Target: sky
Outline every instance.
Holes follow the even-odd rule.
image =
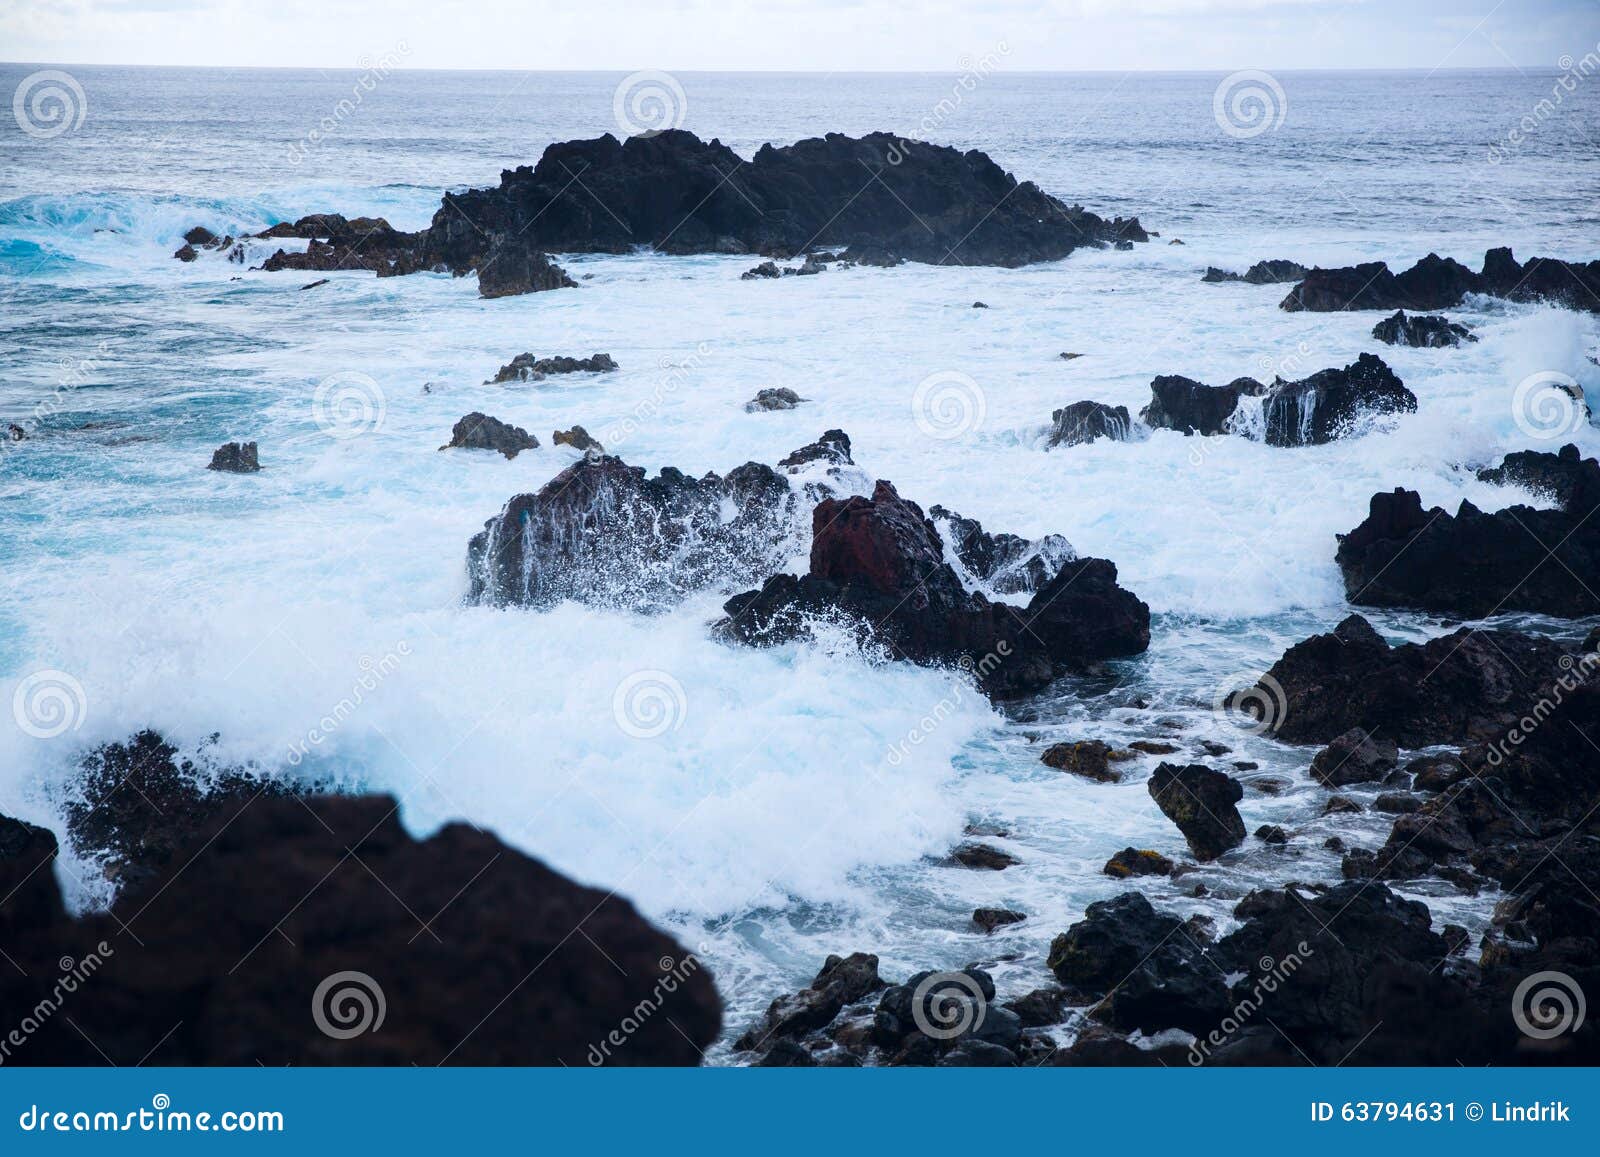
[[[967,62],[1003,52],[1008,70],[1229,70],[1243,68],[1559,68],[1558,61],[1600,50],[1600,0],[985,0],[338,0],[0,0],[0,60],[32,63],[359,68],[376,59],[395,59],[407,68],[548,70],[963,71]]]

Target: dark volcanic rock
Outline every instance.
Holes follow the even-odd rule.
[[[1425,643],[1391,647],[1360,615],[1350,615],[1332,633],[1315,635],[1289,648],[1251,692],[1235,701],[1245,710],[1265,715],[1277,738],[1292,743],[1330,742],[1354,728],[1412,749],[1504,733],[1540,695],[1541,689],[1565,670],[1560,662],[1567,649],[1546,639],[1505,631],[1463,630]]]
[[[1353,784],[1381,780],[1397,766],[1398,749],[1392,741],[1374,737],[1360,728],[1353,728],[1339,736],[1313,758],[1310,771],[1313,777],[1326,786],[1335,788]]]
[[[1196,858],[1203,862],[1212,860],[1244,841],[1247,831],[1235,805],[1243,798],[1243,789],[1239,782],[1223,773],[1195,764],[1184,766],[1162,763],[1148,781],[1148,791],[1161,810],[1182,832]]]
[[[553,374],[614,372],[619,366],[609,354],[598,353],[582,359],[563,356],[536,358],[532,353],[522,353],[498,370],[496,374],[487,384],[499,384],[518,381],[539,381]]]
[[[1037,540],[1029,540],[1007,533],[989,534],[976,519],[966,518],[939,505],[929,508],[929,517],[941,532],[949,548],[971,576],[998,594],[1032,593],[1053,579],[1063,565],[1076,559],[1076,552],[1065,538],[1056,534],[1046,535]]]
[[[832,429],[824,432],[818,440],[798,449],[779,461],[778,466],[794,473],[815,463],[824,463],[830,466],[852,465],[850,438],[842,430]]]
[[[1212,1028],[1229,1012],[1223,971],[1205,958],[1205,950],[1176,916],[1156,911],[1142,894],[1132,892],[1088,905],[1083,919],[1053,940],[1047,965],[1063,984],[1103,1000],[1094,1015],[1120,1029],[1154,1032],[1175,1026],[1196,1033]]]
[[[513,426],[480,412],[474,412],[463,417],[453,426],[451,440],[439,449],[462,448],[499,451],[508,459],[513,459],[520,451],[539,447],[538,439],[521,428]]]
[[[1590,487],[1584,486],[1562,510],[1515,506],[1489,515],[1463,499],[1454,517],[1437,507],[1424,511],[1417,492],[1401,489],[1372,496],[1367,520],[1340,538],[1336,556],[1350,602],[1367,606],[1416,608],[1473,618],[1518,611],[1576,618],[1600,613],[1600,600],[1582,577],[1600,572],[1600,521],[1590,517]]]
[[[1523,451],[1507,454],[1499,466],[1477,471],[1481,480],[1499,485],[1519,486],[1545,498],[1559,508],[1577,516],[1583,516],[1600,504],[1600,461],[1582,458],[1577,445],[1568,443],[1557,452]]]
[[[1263,395],[1264,440],[1274,446],[1295,446],[1327,443],[1347,432],[1358,419],[1370,416],[1415,412],[1417,399],[1382,360],[1371,354],[1362,353],[1355,362],[1341,369],[1325,369],[1301,381],[1276,383]]]
[[[233,442],[224,444],[214,451],[212,459],[207,468],[213,470],[235,473],[249,473],[261,470],[256,442]]]
[[[1060,673],[1099,659],[1139,653],[1149,645],[1149,614],[1146,605],[1116,585],[1115,566],[1101,559],[1081,559],[1066,563],[1022,610],[967,590],[946,560],[940,534],[916,504],[901,498],[890,483],[879,481],[871,498],[825,499],[814,510],[809,572],[805,576],[775,575],[761,589],[737,596],[725,605],[728,616],[716,628],[723,637],[754,644],[779,643],[807,637],[814,617],[854,622],[897,657],[923,663],[956,663],[973,672],[991,695],[1017,694],[1039,689]]]
[[[1481,293],[1524,302],[1544,301],[1579,310],[1600,311],[1600,260],[1582,264],[1537,257],[1524,264],[1517,263],[1508,248],[1487,251],[1480,274],[1459,263],[1431,253],[1409,269],[1396,275],[1381,261],[1334,269],[1313,268],[1281,303],[1281,308],[1291,311],[1331,312],[1366,309],[1432,311],[1458,306],[1468,293]]]
[[[1151,428],[1176,430],[1185,434],[1215,435],[1229,432],[1227,422],[1234,414],[1242,393],[1260,394],[1266,387],[1251,379],[1220,387],[1209,386],[1189,378],[1175,375],[1162,375],[1151,381],[1152,401],[1141,413],[1141,420]]]
[[[54,867],[58,846],[55,836],[44,828],[0,814],[0,934],[8,945],[24,929],[38,928],[65,919],[65,909],[55,880]]]
[[[1208,283],[1243,282],[1256,285],[1263,285],[1299,281],[1307,275],[1308,271],[1304,266],[1290,260],[1276,259],[1257,262],[1242,275],[1210,266],[1201,280]]]
[[[722,476],[711,473],[697,480],[669,467],[653,478],[615,457],[591,455],[563,471],[536,493],[514,496],[468,545],[469,600],[494,605],[548,606],[565,599],[636,610],[664,610],[696,590],[737,588],[772,572],[793,554],[802,540],[805,504],[783,475],[766,466],[750,462]]]
[[[319,214],[301,219],[292,225],[279,224],[260,236],[310,238],[310,243],[304,252],[289,252],[280,248],[259,267],[268,273],[283,270],[368,270],[383,276],[403,275],[428,269],[443,270],[442,264],[426,262],[421,252],[425,234],[396,231],[382,218],[364,218],[347,219],[338,214]]]
[[[581,452],[605,453],[603,445],[595,439],[580,425],[575,425],[567,431],[555,430],[552,434],[552,443],[556,445],[566,445]]]
[[[987,934],[993,933],[997,928],[1025,921],[1027,917],[1025,913],[1003,908],[977,908],[972,917],[974,924]]]
[[[1119,239],[1147,239],[1137,221],[1108,221],[1049,196],[1030,183],[1019,184],[983,153],[901,141],[881,132],[857,140],[834,133],[780,148],[765,145],[747,162],[718,141],[705,142],[679,129],[617,141],[613,136],[550,145],[536,166],[503,171],[499,187],[449,195],[421,240],[421,261],[463,272],[480,266],[499,237],[517,238],[517,245],[543,252],[625,252],[644,244],[669,253],[746,253],[788,257],[815,245],[851,247],[846,257],[872,263],[895,258],[1013,266],[1064,257],[1082,245],[1103,246]]]
[[[952,850],[950,857],[951,862],[962,867],[978,870],[1000,871],[1022,862],[1018,858],[990,845],[978,843],[965,843]]]
[[[1171,860],[1154,851],[1128,847],[1118,852],[1109,859],[1103,869],[1103,873],[1114,878],[1125,878],[1150,875],[1171,876],[1175,866]]]
[[[1046,444],[1050,447],[1079,445],[1092,442],[1102,437],[1117,441],[1129,441],[1132,427],[1128,411],[1124,406],[1111,407],[1094,401],[1080,401],[1052,412],[1052,427]]]
[[[1060,743],[1050,746],[1039,759],[1047,766],[1099,782],[1113,783],[1120,782],[1122,775],[1110,766],[1111,761],[1130,758],[1130,752],[1120,752],[1101,741],[1089,741]]]
[[[751,413],[794,409],[807,399],[802,398],[793,390],[786,387],[760,389],[754,398],[745,404],[744,410]]]
[[[794,994],[775,999],[759,1022],[740,1036],[733,1046],[738,1051],[762,1051],[782,1038],[795,1038],[828,1026],[847,1005],[855,1003],[888,986],[878,974],[878,956],[859,952],[846,957],[830,955],[810,985]]]
[[[101,960],[92,980],[72,992],[70,1017],[50,1016],[11,1058],[25,1064],[282,1065],[286,1064],[481,1065],[696,1064],[720,1028],[720,1005],[704,964],[652,927],[623,899],[572,882],[476,829],[453,823],[420,843],[405,833],[391,798],[262,799],[199,830],[148,887],[119,898],[109,914],[47,924],[7,938],[6,950],[20,966],[0,978],[0,1005],[33,1009],[58,980],[61,958]]]
[[[1388,344],[1424,348],[1441,348],[1476,342],[1477,338],[1464,326],[1450,321],[1446,317],[1430,315],[1408,315],[1402,309],[1373,327],[1372,336]]]
[[[544,254],[514,240],[503,240],[496,244],[478,265],[479,292],[483,298],[497,298],[565,288],[576,288],[577,284],[562,268],[556,265]]]

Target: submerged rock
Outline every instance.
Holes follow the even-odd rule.
[[[1052,412],[1052,428],[1046,443],[1048,447],[1077,445],[1092,442],[1102,437],[1117,441],[1128,441],[1133,430],[1127,407],[1120,406],[1112,407],[1094,401],[1080,401]]]
[[[577,884],[469,825],[451,823],[421,842],[406,834],[394,799],[321,797],[261,799],[195,830],[147,885],[118,897],[110,912],[69,919],[45,909],[6,933],[6,953],[17,964],[0,975],[0,1007],[29,1010],[48,1000],[62,973],[98,965],[70,996],[70,1017],[47,1017],[10,1059],[37,1065],[412,1065],[694,1065],[720,1032],[720,1003],[704,963],[645,921],[625,899]],[[54,891],[53,873],[33,876]],[[14,897],[0,911],[13,917]],[[618,1044],[620,1025],[633,1027]]]
[[[1450,321],[1445,317],[1433,315],[1407,315],[1402,309],[1372,328],[1372,336],[1388,344],[1424,348],[1439,348],[1459,346],[1464,343],[1475,343],[1478,339],[1464,326]]]
[[[512,361],[499,369],[493,378],[484,384],[501,384],[520,381],[540,381],[553,374],[614,372],[619,368],[610,354],[596,353],[587,358],[574,358],[566,356],[539,358],[529,352],[515,356]]]
[[[792,410],[806,400],[791,389],[784,387],[760,389],[755,397],[745,404],[744,410],[750,413],[768,411]]]
[[[1130,752],[1116,750],[1104,742],[1093,740],[1054,744],[1042,753],[1040,760],[1047,766],[1074,774],[1097,782],[1116,783],[1121,781],[1122,774],[1110,766],[1111,762],[1125,760],[1132,757]]]
[[[1290,260],[1279,259],[1256,262],[1242,275],[1210,266],[1201,280],[1208,283],[1243,282],[1256,285],[1263,285],[1299,281],[1307,275],[1308,271],[1306,267]],[[1172,244],[1182,244],[1175,240]]]
[[[508,459],[513,459],[520,451],[539,447],[538,439],[521,428],[510,425],[480,412],[473,412],[460,419],[453,428],[450,441],[441,450],[460,448],[498,451]]]
[[[235,473],[251,473],[261,470],[256,442],[231,442],[224,444],[214,451],[211,461],[207,468],[216,471]]]

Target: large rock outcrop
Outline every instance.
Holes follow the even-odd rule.
[[[1578,459],[1575,446],[1555,455],[1530,452],[1509,456],[1503,465],[1484,474],[1487,480],[1513,483],[1550,494],[1562,502],[1557,510],[1517,506],[1487,514],[1464,499],[1453,516],[1439,507],[1423,510],[1419,493],[1402,489],[1373,495],[1366,520],[1340,537],[1336,556],[1350,601],[1359,605],[1415,608],[1469,617],[1482,617],[1501,612],[1530,612],[1562,617],[1582,617],[1600,613],[1600,600],[1589,577],[1600,571],[1600,524],[1592,516],[1600,499],[1600,462]]]
[[[1407,270],[1395,275],[1382,261],[1332,269],[1312,268],[1284,299],[1280,307],[1289,311],[1331,312],[1372,309],[1428,312],[1458,306],[1470,292],[1525,302],[1547,302],[1579,310],[1600,312],[1600,260],[1583,263],[1536,257],[1519,264],[1508,247],[1487,251],[1481,272],[1475,273],[1462,263],[1430,253]]]
[[[814,510],[809,572],[801,577],[779,573],[759,588],[731,599],[717,631],[727,639],[767,645],[809,637],[813,621],[828,620],[849,623],[896,656],[915,662],[957,664],[972,671],[986,690],[995,695],[1021,694],[1041,688],[1059,673],[1102,659],[1141,653],[1149,643],[1149,611],[1145,604],[1117,585],[1115,565],[1097,558],[1070,561],[1020,609],[968,590],[946,560],[940,533],[918,506],[900,497],[891,484],[879,480],[871,497],[823,500]]]
[[[1420,348],[1441,348],[1458,346],[1465,343],[1474,343],[1478,340],[1465,326],[1438,315],[1408,315],[1402,310],[1397,310],[1394,314],[1374,326],[1371,336],[1388,344]]]
[[[477,829],[454,823],[419,841],[403,830],[392,798],[262,798],[198,830],[156,876],[122,893],[108,914],[71,918],[46,903],[18,921],[14,900],[0,909],[11,966],[0,977],[0,1007],[29,1011],[36,1028],[7,1058],[11,1065],[130,1065],[694,1065],[720,1030],[720,1004],[705,964],[645,921],[624,899],[571,881]],[[78,978],[60,1010],[62,977]]]

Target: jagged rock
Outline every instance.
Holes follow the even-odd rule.
[[[1325,369],[1301,381],[1275,383],[1263,396],[1264,440],[1274,446],[1296,446],[1328,443],[1345,434],[1358,419],[1369,416],[1416,412],[1416,397],[1380,358],[1363,352],[1354,363],[1341,369]]]
[[[0,814],[0,932],[8,946],[25,929],[33,929],[56,923],[65,918],[65,909],[55,880],[54,863],[58,850],[57,839],[47,829]]]
[[[1021,863],[1019,859],[990,845],[978,843],[965,843],[952,850],[950,857],[952,863],[969,869],[999,871]]]
[[[1359,605],[1424,609],[1472,618],[1519,611],[1574,618],[1600,613],[1600,598],[1578,576],[1594,574],[1600,566],[1600,522],[1589,517],[1600,494],[1600,473],[1592,459],[1585,464],[1591,481],[1575,483],[1565,509],[1553,510],[1516,506],[1488,515],[1464,499],[1453,517],[1437,506],[1424,512],[1418,492],[1401,489],[1372,496],[1367,519],[1339,540],[1336,557],[1350,601]]]
[[[260,237],[298,237],[311,239],[306,251],[293,253],[280,249],[266,259],[260,268],[264,271],[297,270],[307,271],[368,270],[380,276],[394,276],[426,270],[443,270],[442,264],[427,262],[421,251],[425,234],[396,231],[385,219],[360,217],[349,220],[338,214],[319,214],[303,218],[291,225],[279,223]]]
[[[778,466],[794,473],[815,463],[824,463],[831,466],[852,465],[850,439],[842,430],[832,429],[824,432],[818,440],[798,449],[779,461]]]
[[[537,448],[539,444],[536,438],[521,428],[513,426],[480,412],[473,412],[463,417],[454,425],[450,441],[441,450],[460,448],[498,451],[508,459],[513,459],[522,450]]]
[[[997,928],[1025,921],[1027,917],[1025,913],[1003,908],[978,908],[973,913],[972,918],[975,925],[987,934],[992,934]]]
[[[1152,850],[1128,847],[1113,855],[1102,869],[1105,875],[1121,879],[1147,875],[1169,876],[1173,874],[1175,866],[1171,860]]]
[[[1270,846],[1282,846],[1287,844],[1289,840],[1289,833],[1281,825],[1261,825],[1256,830],[1254,834],[1257,839]]]
[[[1397,766],[1398,749],[1392,741],[1374,737],[1360,728],[1353,728],[1336,738],[1313,758],[1310,771],[1313,777],[1326,786],[1336,788],[1353,784],[1381,780]]]
[[[938,505],[929,508],[928,516],[939,530],[950,550],[971,576],[998,594],[1033,593],[1051,580],[1065,564],[1076,559],[1077,555],[1069,542],[1061,535],[1051,534],[1032,541],[1008,533],[989,534],[975,521]]]
[[[1077,445],[1092,442],[1102,437],[1117,441],[1126,441],[1130,438],[1132,427],[1128,411],[1124,406],[1111,407],[1094,401],[1080,401],[1052,412],[1052,428],[1046,443],[1048,447]]]
[[[778,279],[783,272],[774,261],[767,260],[740,275],[742,280],[768,279]]]
[[[1080,559],[1066,564],[1021,610],[967,590],[946,560],[939,532],[916,504],[901,498],[890,483],[879,481],[871,498],[825,499],[814,510],[809,572],[805,576],[775,575],[760,589],[737,596],[724,606],[728,616],[716,628],[722,637],[753,644],[781,643],[809,637],[813,620],[832,618],[854,623],[897,657],[920,663],[957,663],[972,671],[989,694],[1021,694],[1044,686],[1057,674],[1103,658],[1138,653],[1149,645],[1148,607],[1116,584],[1115,566],[1101,559]]]
[[[495,376],[484,384],[499,384],[518,381],[539,381],[553,374],[614,372],[619,368],[610,354],[598,353],[582,359],[563,356],[536,358],[531,352],[515,356],[512,361],[498,370]]]
[[[1210,266],[1201,280],[1208,283],[1231,282],[1243,282],[1256,285],[1264,285],[1298,281],[1307,276],[1308,270],[1304,266],[1290,260],[1276,259],[1257,262],[1242,275]],[[1176,241],[1172,244],[1182,244]]]
[[[261,470],[256,442],[233,442],[223,444],[213,454],[212,459],[207,468],[213,470],[235,473],[249,473]]]
[[[217,234],[202,226],[195,226],[186,232],[183,236],[184,241],[189,245],[198,246],[215,246],[220,240]]]
[[[175,251],[173,256],[180,261],[187,263],[193,262],[198,259],[198,254],[195,248],[191,245],[185,244]]]
[[[536,493],[514,496],[468,547],[469,600],[494,605],[549,606],[564,599],[642,611],[663,611],[696,590],[732,588],[755,581],[782,565],[803,541],[805,504],[783,475],[766,466],[750,462],[722,476],[711,473],[696,480],[669,466],[654,478],[614,457],[590,455],[560,473]]]
[[[1114,760],[1125,760],[1131,757],[1129,752],[1116,750],[1104,742],[1093,740],[1089,741],[1059,743],[1051,746],[1039,758],[1047,766],[1099,782],[1114,783],[1121,781],[1121,774],[1109,765]]]
[[[1162,762],[1148,781],[1148,791],[1162,812],[1180,829],[1195,857],[1203,863],[1212,860],[1244,841],[1247,831],[1235,805],[1243,798],[1243,789],[1239,782],[1223,773],[1195,764],[1183,766]]]
[[[810,985],[794,994],[775,999],[759,1022],[740,1036],[733,1046],[738,1051],[760,1051],[783,1039],[793,1039],[829,1026],[845,1007],[887,987],[878,972],[879,958],[875,955],[857,952],[845,957],[830,955]]]
[[[1107,221],[1016,181],[981,152],[905,142],[883,132],[856,139],[833,133],[780,148],[765,145],[747,162],[718,141],[705,142],[680,129],[618,140],[611,136],[550,145],[536,166],[504,171],[499,187],[449,195],[421,240],[423,259],[463,272],[478,265],[496,236],[516,237],[530,249],[546,252],[626,252],[643,243],[667,253],[754,253],[778,257],[796,256],[812,244],[850,247],[845,257],[870,265],[902,259],[1013,266],[1063,257],[1079,247],[1147,237],[1136,221]]]
[[[1475,273],[1461,263],[1430,253],[1408,270],[1394,275],[1382,261],[1334,269],[1313,268],[1280,304],[1287,311],[1332,312],[1365,309],[1432,311],[1458,306],[1468,293],[1480,293],[1525,302],[1544,301],[1574,309],[1600,312],[1600,262],[1570,263],[1551,258],[1534,258],[1525,264],[1517,263],[1508,247],[1487,251],[1481,272]]]
[[[604,446],[591,436],[581,425],[575,425],[567,431],[557,430],[552,433],[552,442],[556,445],[567,445],[580,452],[604,454]]]
[[[806,400],[787,387],[761,389],[744,407],[746,412],[776,411],[793,409]]]
[[[1583,459],[1577,445],[1568,443],[1554,453],[1528,450],[1507,454],[1498,467],[1481,469],[1476,473],[1479,479],[1493,484],[1518,486],[1541,496],[1563,510],[1581,517],[1600,504],[1600,462],[1593,458]]]
[[[480,297],[491,299],[566,288],[576,288],[577,284],[563,269],[550,261],[545,253],[531,249],[519,240],[507,240],[495,245],[477,267]]]
[[[1388,344],[1424,348],[1441,348],[1476,342],[1477,338],[1466,327],[1441,316],[1423,315],[1408,316],[1402,309],[1372,328],[1372,336]]]
[[[696,1065],[721,1028],[720,1003],[706,967],[615,895],[580,886],[475,828],[453,823],[420,842],[401,827],[396,800],[377,797],[261,798],[195,832],[147,887],[120,896],[109,912],[8,929],[5,950],[15,964],[0,975],[0,1007],[30,1010],[49,998],[70,958],[78,972],[92,957],[100,966],[70,996],[70,1016],[45,1017],[8,1060],[35,1065],[407,1065]]]
[[[1167,755],[1176,753],[1179,749],[1177,745],[1162,741],[1138,740],[1129,743],[1128,748],[1144,754],[1158,756]]]
[[[1185,434],[1217,435],[1229,432],[1228,422],[1237,409],[1240,397],[1244,395],[1259,395],[1267,388],[1253,379],[1243,378],[1227,386],[1213,387],[1188,378],[1174,375],[1162,375],[1151,381],[1152,401],[1141,413],[1141,420],[1151,428],[1176,430]]]
[[[1289,648],[1252,690],[1233,699],[1238,708],[1263,718],[1278,739],[1292,743],[1330,742],[1353,729],[1411,748],[1504,734],[1564,669],[1560,662],[1567,648],[1550,640],[1513,632],[1465,629],[1421,644],[1406,643],[1392,648],[1360,615],[1350,615],[1330,633],[1313,636]]]

